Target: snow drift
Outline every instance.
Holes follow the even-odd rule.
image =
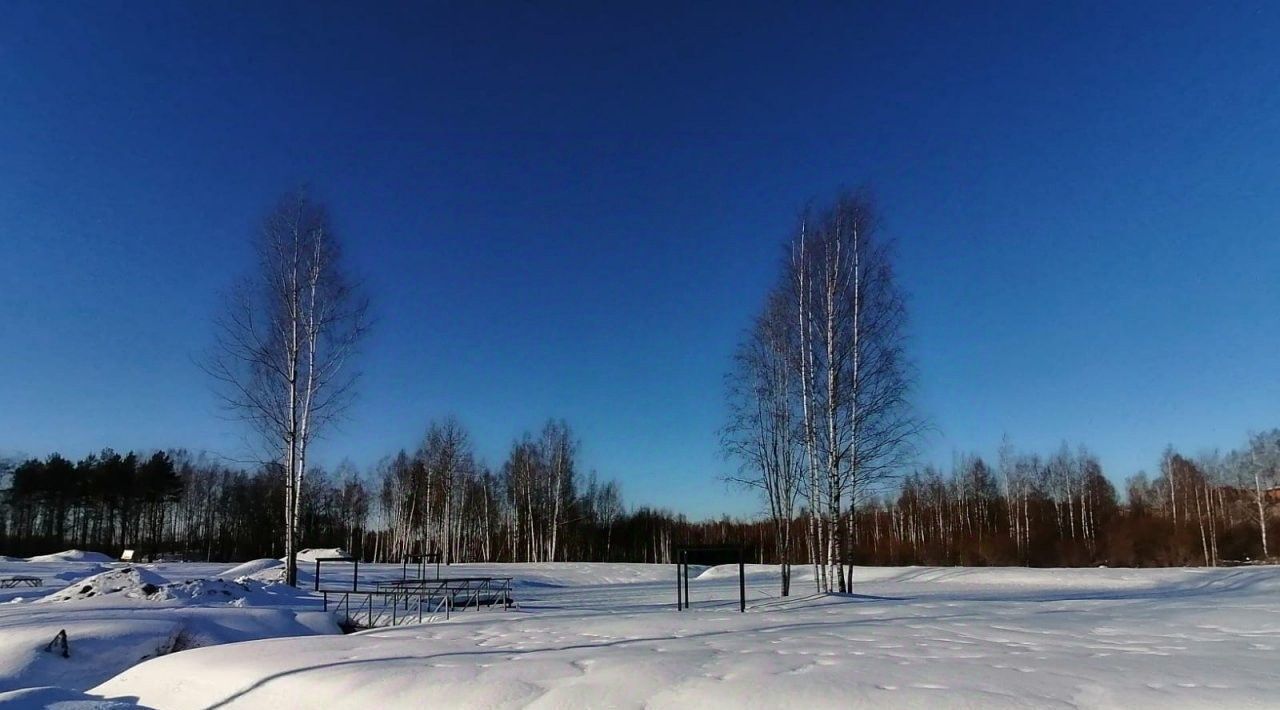
[[[160,592],[163,586],[168,584],[169,580],[152,571],[137,567],[124,567],[110,570],[96,574],[74,583],[61,590],[38,600],[39,603],[77,601],[112,595],[122,595],[129,598],[138,599],[150,598]]]
[[[72,549],[61,552],[27,558],[27,562],[40,563],[81,562],[108,563],[116,561],[111,557],[102,553]]]
[[[674,612],[671,566],[652,566],[654,582],[592,585],[588,566],[511,565],[512,576],[565,574],[580,583],[522,585],[521,612],[460,614],[447,623],[303,640],[282,639],[189,651],[145,662],[90,691],[105,698],[137,698],[145,705],[168,708],[309,706],[342,707],[551,707],[750,708],[796,707],[993,708],[1208,708],[1269,706],[1278,687],[1271,657],[1280,644],[1279,569],[1061,570],[933,568],[856,568],[857,595],[811,595],[802,586],[793,598],[777,599],[776,572],[755,565],[748,569],[749,613],[736,612],[736,565],[690,581],[693,609]],[[599,577],[611,576],[609,565],[596,566]]]
[[[348,553],[341,548],[307,548],[297,552],[297,559],[299,563],[306,562],[310,562],[314,563],[316,559],[342,557],[349,557]],[[288,560],[285,558],[281,558],[281,563]]]
[[[220,573],[219,577],[223,579],[229,579],[234,580],[243,577],[247,577],[270,569],[282,567],[284,563],[282,560],[271,558],[261,558],[236,565]]]
[[[0,606],[0,693],[52,685],[72,692],[87,689],[142,661],[194,648],[263,638],[341,633],[330,614],[322,611],[319,602],[290,587],[218,579],[214,577],[225,565],[178,564],[105,567],[100,564],[65,560],[57,563],[0,562],[0,575],[35,574],[47,581],[67,576],[77,580],[70,585],[14,590]],[[41,707],[54,702],[73,702],[75,695],[46,690],[11,693],[0,697],[0,707]],[[45,650],[61,629],[67,633],[69,657]]]

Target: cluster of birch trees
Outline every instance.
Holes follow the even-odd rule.
[[[782,568],[782,593],[790,592],[790,567],[796,542],[794,521],[803,505],[807,525],[804,532],[819,591],[847,591],[852,585],[850,512],[905,464],[922,425],[910,406],[911,366],[905,351],[906,307],[894,273],[891,243],[880,232],[871,199],[863,193],[845,193],[825,208],[804,211],[789,242],[781,273],[762,310],[736,352],[734,369],[728,379],[729,420],[721,436],[725,452],[741,464],[735,480],[762,490],[775,531],[774,542]]]
[[[614,528],[624,513],[620,490],[616,481],[601,482],[594,473],[582,477],[578,460],[579,444],[566,421],[549,420],[536,437],[528,434],[513,443],[508,458],[496,473],[477,461],[467,432],[454,418],[431,424],[419,449],[411,455],[403,450],[377,467],[382,530],[373,533],[373,559],[401,559],[409,555],[438,552],[443,562],[508,560],[533,562],[612,558]]]
[[[910,407],[911,367],[904,348],[906,308],[894,276],[891,245],[878,230],[872,202],[862,193],[844,194],[827,207],[803,212],[787,245],[780,276],[737,349],[728,382],[728,422],[722,432],[722,448],[739,465],[731,480],[759,489],[768,512],[769,540],[762,539],[758,525],[735,523],[737,532],[756,544],[759,558],[780,563],[782,594],[789,594],[792,563],[811,562],[818,591],[847,591],[852,585],[852,564],[923,564],[1128,565],[1211,564],[1269,557],[1270,504],[1280,501],[1277,432],[1254,435],[1242,450],[1189,458],[1167,450],[1156,480],[1141,474],[1128,479],[1123,502],[1096,457],[1086,447],[1063,447],[1048,455],[1019,452],[1006,440],[993,466],[977,456],[957,456],[949,474],[932,467],[908,471],[914,441],[923,426]]]

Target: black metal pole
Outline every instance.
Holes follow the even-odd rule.
[[[682,569],[679,557],[679,553],[677,552],[676,564],[677,578],[677,610],[682,610],[683,608],[682,573]]]
[[[358,568],[359,562],[358,558],[353,558],[353,572],[352,591],[356,591],[358,584]]]
[[[739,546],[738,553],[739,579],[740,583],[740,612],[745,613],[745,575],[743,555],[743,549]]]
[[[684,576],[684,592],[685,608],[687,609],[691,608],[691,600],[689,588],[689,571],[688,554],[687,550],[683,556]]]

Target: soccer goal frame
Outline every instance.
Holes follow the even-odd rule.
[[[689,564],[704,564],[713,565],[737,563],[739,583],[739,611],[745,613],[746,607],[745,580],[745,562],[746,550],[744,545],[679,545],[674,548],[674,556],[677,567],[677,610],[690,609]]]

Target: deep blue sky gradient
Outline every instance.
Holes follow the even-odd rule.
[[[365,373],[358,406],[317,450],[324,463],[349,457],[363,468],[401,447],[414,448],[429,419],[455,413],[473,432],[482,456],[498,466],[513,438],[551,416],[566,417],[582,436],[585,465],[622,481],[628,502],[661,505],[697,516],[756,513],[755,499],[717,483],[723,383],[733,345],[776,274],[783,239],[805,201],[866,183],[878,193],[909,294],[921,409],[936,425],[921,461],[948,464],[954,450],[993,452],[1004,432],[1025,449],[1052,450],[1063,438],[1093,447],[1114,479],[1154,466],[1166,442],[1188,451],[1236,445],[1248,430],[1280,425],[1280,269],[1280,6],[1273,3],[860,3],[790,5],[727,3],[461,3],[367,8],[309,3],[8,3],[0,12],[0,454],[182,446],[242,456],[244,427],[223,419],[194,359],[209,343],[219,293],[251,266],[247,237],[278,194],[303,183],[331,205],[379,321],[360,364]]]

